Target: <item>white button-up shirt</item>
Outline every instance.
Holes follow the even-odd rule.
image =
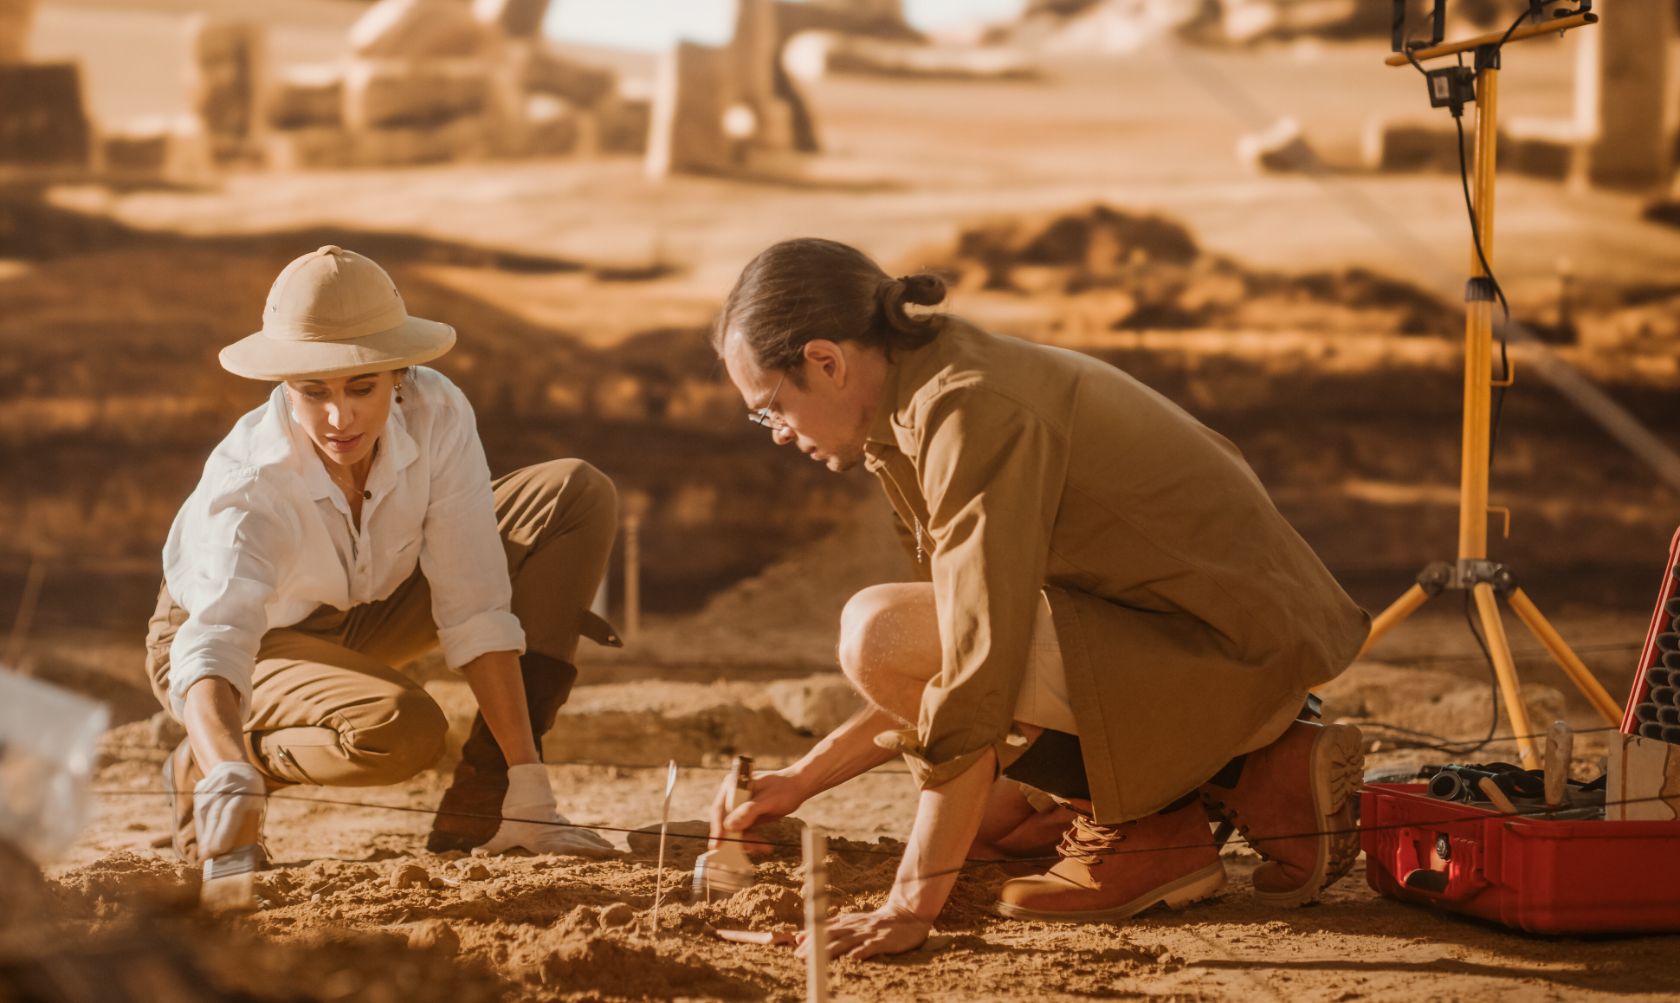
[[[206,676],[226,679],[239,693],[243,716],[249,716],[253,670],[264,632],[298,623],[323,604],[340,610],[389,597],[419,566],[430,587],[433,617],[446,661],[454,669],[489,651],[525,651],[524,632],[510,609],[511,589],[504,550],[497,529],[489,471],[470,405],[459,389],[435,370],[414,366],[405,382],[402,404],[393,406],[367,480],[359,531],[342,492],[332,481],[304,431],[291,417],[282,386],[263,405],[243,416],[208,459],[201,480],[175,518],[162,555],[169,594],[190,614],[172,643],[169,685],[172,707],[179,716],[189,687]]]

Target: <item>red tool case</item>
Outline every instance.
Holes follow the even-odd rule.
[[[1534,933],[1651,932],[1680,931],[1680,820],[1552,820],[1543,815],[1506,816],[1490,807],[1431,798],[1422,784],[1371,784],[1361,793],[1361,842],[1367,858],[1367,881],[1381,895],[1472,915]],[[1674,534],[1621,732],[1634,733],[1634,708],[1651,691],[1646,672],[1659,660],[1656,637],[1670,626],[1665,604],[1680,591],[1680,534]]]
[[[1642,932],[1680,931],[1680,822],[1579,820],[1556,821],[1537,816],[1511,817],[1483,807],[1428,797],[1422,784],[1372,784],[1362,792],[1360,821],[1368,884],[1379,893],[1399,900],[1423,903],[1487,919],[1534,933]]]

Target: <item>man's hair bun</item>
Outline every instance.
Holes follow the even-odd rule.
[[[929,307],[938,305],[945,299],[947,289],[945,281],[935,274],[925,272],[890,280],[882,286],[881,309],[886,326],[895,333],[908,336],[909,344],[916,345],[923,343],[937,331],[941,320],[936,316],[913,316],[905,309],[909,305]]]

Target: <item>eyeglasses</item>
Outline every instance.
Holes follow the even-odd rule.
[[[775,399],[786,376],[785,371],[764,405],[754,410],[749,411],[747,416],[749,421],[769,429],[774,433],[785,430],[787,425],[784,419],[774,413],[773,406]]]

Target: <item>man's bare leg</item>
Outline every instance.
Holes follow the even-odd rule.
[[[933,585],[926,583],[893,583],[869,587],[854,595],[842,613],[839,650],[840,666],[861,695],[907,727],[915,724],[924,688],[940,671],[942,655]],[[989,795],[986,811],[972,855],[981,859],[1032,857],[1050,853],[1071,820],[1071,812],[1060,807],[1044,813],[1029,802],[1018,785],[999,776]]]

